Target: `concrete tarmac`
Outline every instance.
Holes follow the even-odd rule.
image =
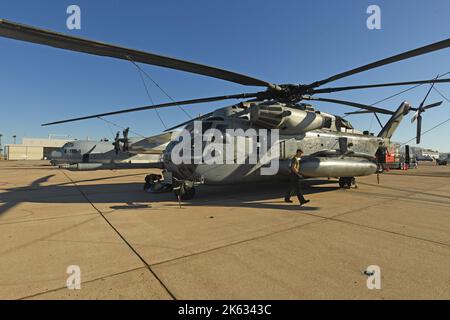
[[[408,171],[393,171],[382,175],[378,186],[376,176],[358,178],[358,189],[340,190],[336,180],[305,180],[305,195],[311,202],[305,207],[284,203],[283,198],[287,184],[278,182],[235,186],[199,187],[195,198],[179,206],[173,194],[149,194],[142,191],[143,181],[148,169],[103,170],[80,172],[55,168],[44,162],[20,161],[0,161],[0,299],[450,299],[450,166],[423,165]],[[368,276],[362,273],[370,265],[379,265],[381,273],[381,289],[368,290],[366,283]],[[66,285],[69,274],[65,273],[70,265],[79,266],[81,271],[81,290],[69,290]]]

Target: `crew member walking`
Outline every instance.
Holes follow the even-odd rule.
[[[386,167],[386,161],[387,149],[383,143],[384,142],[380,142],[377,150],[375,156],[377,163],[377,171],[378,173],[382,173],[385,171]]]
[[[303,195],[301,191],[301,185],[300,185],[302,177],[300,171],[300,160],[303,153],[302,149],[298,149],[295,156],[292,158],[290,168],[290,179],[289,188],[285,197],[284,201],[290,203],[294,202],[290,198],[292,195],[296,195],[301,205],[308,203],[311,200],[306,200]]]

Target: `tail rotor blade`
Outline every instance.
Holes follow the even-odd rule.
[[[416,140],[416,144],[420,144],[421,138],[421,134],[422,120],[422,116],[419,114],[417,118],[417,131]]]
[[[433,108],[439,106],[444,102],[442,101],[434,103],[433,103],[425,106],[421,108],[423,109],[421,110],[425,110]]]
[[[417,110],[411,120],[411,123],[414,123],[417,119],[420,114],[420,110]]]
[[[113,145],[114,145],[114,149],[116,154],[118,154],[118,153],[120,149],[120,134],[119,130],[116,134]]]

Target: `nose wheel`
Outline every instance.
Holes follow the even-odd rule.
[[[176,198],[180,200],[189,200],[194,198],[195,194],[195,187],[193,182],[191,181],[186,180],[184,181],[179,181],[173,186],[173,190]]]
[[[349,189],[353,187],[356,189],[358,188],[355,177],[343,177],[339,178],[339,184],[340,188],[347,189]]]

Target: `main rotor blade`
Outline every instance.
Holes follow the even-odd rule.
[[[319,89],[313,89],[312,92],[316,94],[323,93],[329,93],[342,91],[353,90],[372,88],[386,87],[390,86],[394,86],[413,85],[417,84],[438,83],[449,83],[450,79],[432,79],[428,80],[423,80],[403,82],[387,83],[378,84],[364,85],[352,86],[338,87],[334,87]]]
[[[86,152],[85,154],[91,154],[94,149],[95,149],[97,145],[94,145],[91,149]]]
[[[302,98],[306,100],[318,101],[334,103],[349,106],[366,110],[373,112],[385,114],[392,114],[392,111],[367,105],[348,101],[332,99],[315,97],[305,96]]]
[[[214,113],[212,112],[205,114],[192,119],[190,119],[182,123],[180,123],[174,126],[164,130],[164,132],[172,131],[173,130],[182,126],[184,126],[194,121],[200,120],[204,118],[208,117]]]
[[[431,44],[396,55],[362,66],[357,68],[334,75],[330,77],[313,83],[309,85],[312,88],[318,87],[327,83],[353,75],[359,73],[386,65],[396,62],[425,54],[446,48],[450,46],[450,38]]]
[[[254,97],[258,96],[259,93],[245,93],[243,94],[231,95],[211,97],[205,98],[196,99],[172,102],[154,105],[128,109],[126,109],[110,112],[92,115],[75,118],[42,124],[42,126],[45,126],[70,122],[89,119],[118,114],[140,111],[160,108],[180,105],[195,104],[217,101],[232,99],[242,99]]]
[[[184,126],[191,122],[204,119],[210,117],[212,114],[213,116],[214,110],[213,112],[207,113],[203,115],[201,115],[197,117],[178,124],[172,127],[165,130],[163,131],[165,132],[170,131],[179,127]],[[237,117],[241,115],[242,114],[248,113],[248,110],[244,110],[244,111],[239,112],[232,115],[233,117]]]
[[[428,91],[427,92],[427,93],[422,101],[419,106],[419,112],[423,110],[422,109],[426,101],[426,100],[428,97],[436,82],[438,76],[437,76],[432,83]]]
[[[367,114],[371,114],[374,112],[372,111],[365,110],[361,111],[347,112],[346,111],[345,115],[350,115]],[[393,115],[394,113],[392,110],[391,113],[388,113]],[[387,112],[384,114],[388,114]]]
[[[74,51],[82,52],[95,55],[112,57],[117,59],[130,60],[137,62],[169,68],[216,78],[244,85],[255,86],[262,86],[272,88],[277,88],[276,86],[268,82],[248,76],[230,71],[196,63],[142,51],[127,48],[90,40],[45,30],[22,24],[0,19],[0,36],[23,41]]]

